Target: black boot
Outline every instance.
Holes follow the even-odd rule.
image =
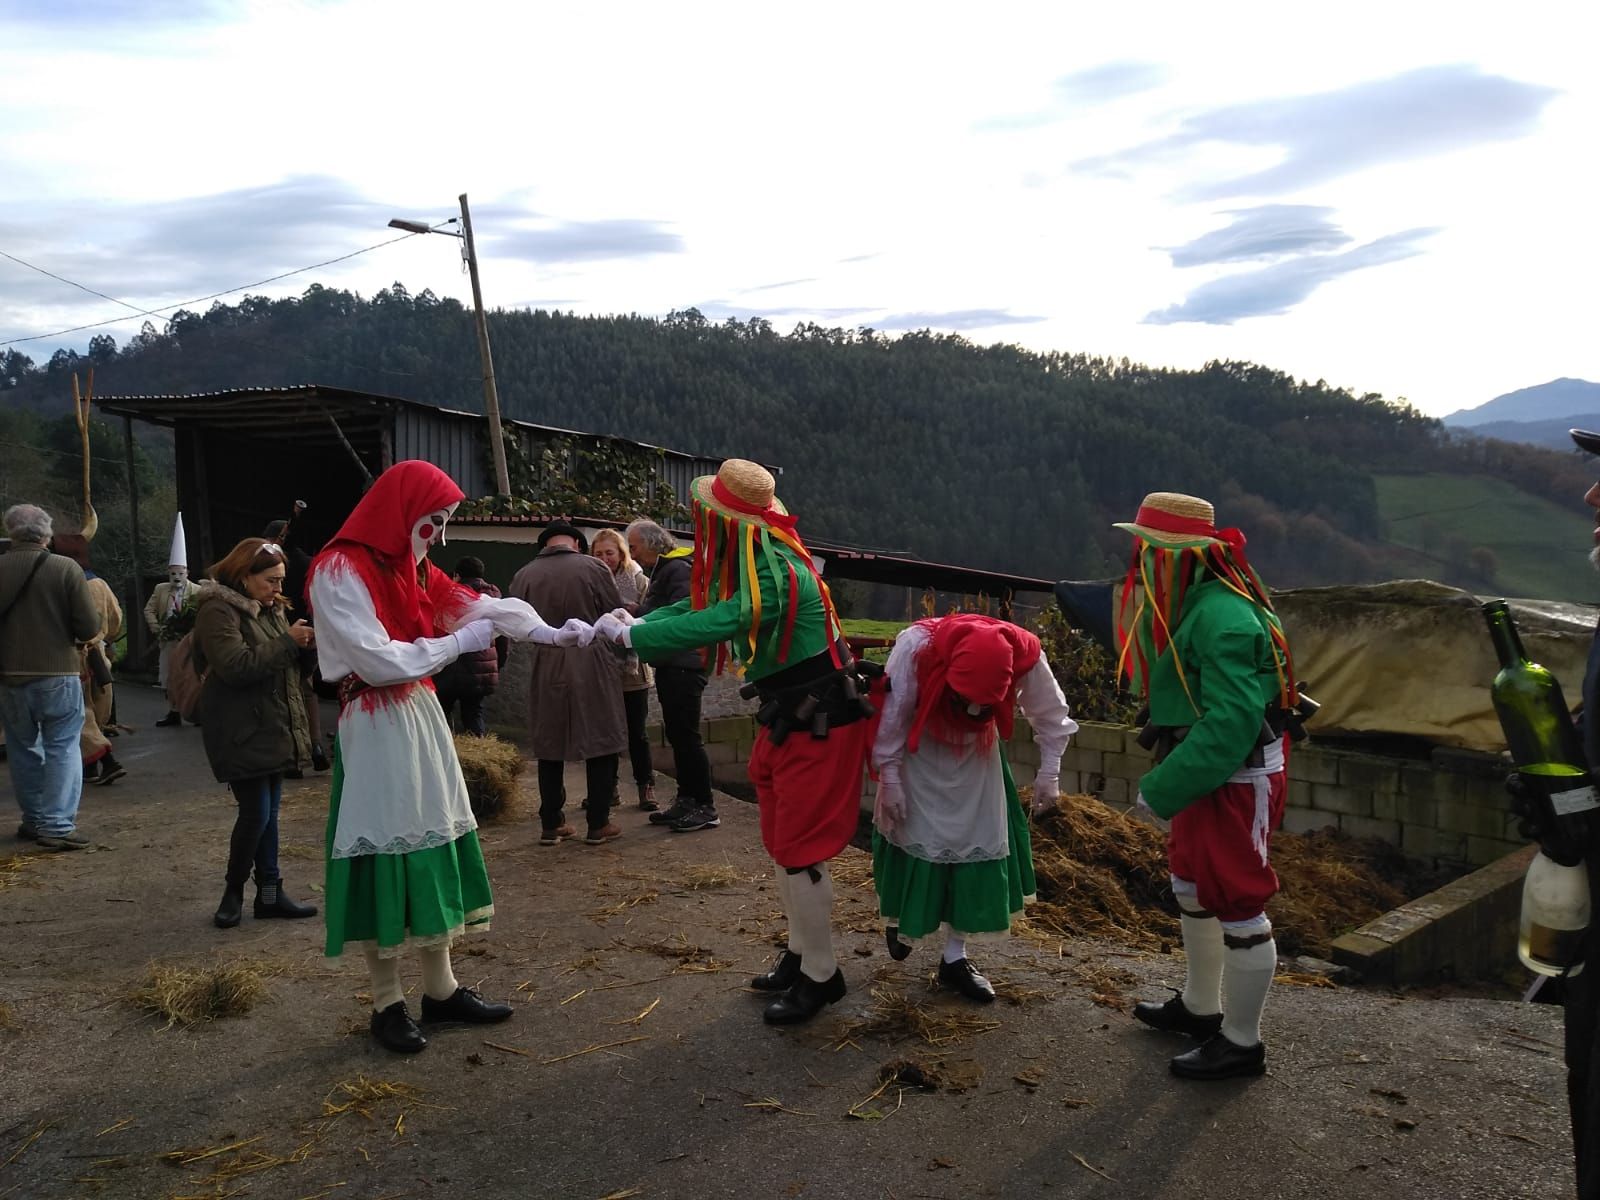
[[[300,904],[287,896],[282,887],[281,880],[264,881],[257,879],[257,890],[254,906],[254,914],[257,919],[276,918],[301,919],[317,916],[317,906]]]
[[[230,883],[226,887],[221,901],[214,915],[214,924],[219,928],[231,928],[239,925],[242,917],[243,891],[242,884],[236,886]]]
[[[847,990],[842,971],[838,969],[826,982],[818,982],[801,973],[794,984],[764,1010],[764,1020],[770,1024],[794,1024],[810,1020],[827,1005],[836,1002],[844,996]]]
[[[169,710],[166,716],[153,724],[159,727],[176,727],[182,725],[182,719],[179,713],[175,710]]]
[[[373,1012],[370,1025],[371,1031],[376,1040],[388,1050],[398,1053],[416,1053],[427,1047],[427,1040],[407,1011],[404,1000],[399,1000],[380,1011]]]
[[[752,979],[749,984],[754,989],[764,991],[784,991],[793,985],[801,975],[801,956],[786,948],[781,954],[771,970]]]

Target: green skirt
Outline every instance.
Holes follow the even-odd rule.
[[[1035,883],[1028,818],[1016,790],[1008,764],[1001,758],[1006,799],[1009,850],[1007,858],[969,863],[936,863],[913,857],[873,831],[874,878],[881,913],[888,923],[897,924],[900,936],[908,940],[927,936],[945,925],[960,935],[1007,932],[1013,918],[1035,894]]]
[[[332,844],[338,820],[344,776],[336,738],[325,849],[326,956],[341,956],[347,942],[373,942],[381,955],[388,956],[409,946],[446,946],[468,926],[486,927],[493,913],[492,893],[476,830],[467,833],[447,844],[408,853],[332,858]]]

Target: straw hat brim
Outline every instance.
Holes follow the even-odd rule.
[[[1135,523],[1114,523],[1113,528],[1125,531],[1151,544],[1170,549],[1184,549],[1195,548],[1218,543],[1218,538],[1201,535],[1185,535],[1157,529]]]
[[[694,479],[690,485],[690,493],[695,501],[722,516],[763,526],[767,525],[765,518],[756,514],[752,514],[727,507],[713,495],[712,488],[717,476],[702,476]],[[770,503],[771,509],[780,515],[787,516],[789,512],[775,494]]]

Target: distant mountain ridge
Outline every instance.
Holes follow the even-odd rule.
[[[1551,423],[1569,416],[1600,413],[1600,383],[1565,377],[1507,393],[1474,408],[1458,410],[1442,418],[1444,425],[1454,428],[1470,428],[1485,435],[1520,441],[1536,441],[1530,436],[1510,436],[1504,432],[1490,432],[1482,427],[1491,424],[1502,426],[1510,423],[1539,422]],[[1535,444],[1549,444],[1539,439]],[[1582,424],[1574,417],[1574,424]]]

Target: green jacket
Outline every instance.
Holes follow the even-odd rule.
[[[79,646],[98,637],[103,623],[81,568],[70,558],[52,554],[42,546],[19,542],[0,558],[0,612],[11,609],[0,623],[0,680],[19,685],[44,677],[79,675],[83,667]],[[38,570],[30,585],[25,581],[38,564]]]
[[[731,642],[734,659],[744,664],[746,678],[754,681],[826,651],[829,643],[826,614],[818,584],[805,564],[789,547],[775,543],[774,548],[780,564],[793,566],[798,585],[795,623],[787,657],[782,664],[777,659],[788,602],[789,575],[786,569],[777,580],[764,555],[756,555],[761,611],[756,652],[751,656],[748,640],[748,620],[738,596],[716,602],[696,612],[688,598],[647,613],[631,630],[631,645],[641,659],[652,663],[685,650]]]
[[[199,706],[205,750],[217,780],[228,782],[277,774],[305,765],[310,759],[310,734],[301,691],[297,649],[284,614],[275,606],[267,611],[235,589],[213,581],[202,583],[194,633],[196,669],[207,672]]]
[[[1147,700],[1152,724],[1189,729],[1164,760],[1143,776],[1139,785],[1146,804],[1165,819],[1218,788],[1243,765],[1256,745],[1268,704],[1276,701],[1279,691],[1267,614],[1212,577],[1194,585],[1188,592],[1170,645],[1151,667]],[[1181,661],[1187,692],[1179,678],[1176,663]]]

